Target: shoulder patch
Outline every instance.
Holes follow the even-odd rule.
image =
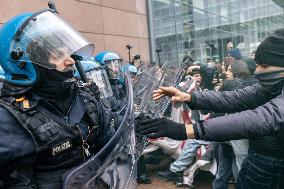
[[[72,147],[72,145],[71,140],[66,140],[68,141],[65,141],[59,144],[52,147],[52,154],[53,156],[57,155],[57,154],[67,150],[68,149]]]

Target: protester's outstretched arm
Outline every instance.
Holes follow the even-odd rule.
[[[228,115],[207,120],[207,121],[196,124],[193,126],[195,135],[196,138],[205,140],[214,141],[223,141],[249,138],[254,138],[269,135],[275,135],[279,129],[284,129],[284,123],[284,106],[283,101],[284,95],[281,95],[276,98],[265,104],[253,110],[249,110],[238,113]]]
[[[185,125],[183,124],[177,123],[173,121],[166,118],[153,118],[155,119],[141,120],[137,120],[137,123],[138,133],[145,135],[149,138],[169,137],[170,138],[177,140],[185,140],[188,138],[194,138],[194,133],[193,129],[192,124]]]
[[[164,96],[169,96],[173,102],[183,102],[188,104],[191,109],[206,110],[210,110],[216,112],[227,112],[231,113],[234,112],[238,112],[249,109],[253,109],[263,104],[264,100],[264,96],[262,92],[262,89],[260,85],[256,85],[248,87],[243,89],[232,91],[222,91],[224,92],[216,91],[196,91],[191,94],[186,93],[182,92],[177,89],[173,87],[161,87],[153,92],[153,99],[156,100]]]
[[[153,91],[153,100],[157,100],[165,96],[166,96],[170,97],[172,102],[182,102],[186,103],[191,101],[191,95],[187,93],[181,91],[174,87],[159,87],[159,89]]]
[[[248,139],[270,135],[275,135],[280,129],[284,129],[284,106],[283,101],[284,95],[281,95],[276,98],[265,104],[253,110],[249,110],[238,113],[228,115],[210,119],[206,121],[193,124],[194,125],[188,124],[190,125],[179,124],[165,118],[160,118],[152,120],[148,120],[140,123],[140,132],[150,138],[167,137],[172,138],[178,140],[184,140],[187,138],[193,139],[193,138],[211,141],[224,141],[240,139]]]

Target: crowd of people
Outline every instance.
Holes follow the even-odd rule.
[[[215,179],[213,183],[213,188],[228,188],[229,180],[232,178],[237,181],[237,175],[241,168],[242,161],[246,158],[248,151],[248,142],[246,139],[242,140],[236,140],[220,143],[205,141],[206,140],[187,139],[182,147],[182,150],[178,157],[175,161],[171,163],[169,170],[157,173],[159,178],[163,180],[176,182],[177,186],[185,184],[193,187],[194,173],[197,169],[194,163],[200,158],[197,153],[204,145],[207,152],[202,158],[206,160],[202,161],[202,166],[209,164],[215,159],[215,153],[217,157],[218,167]],[[195,61],[186,68],[186,73],[184,79],[179,85],[179,89],[185,92],[190,93],[196,90],[199,91],[206,91],[210,90],[217,91],[230,91],[243,88],[247,86],[256,84],[257,80],[254,75],[254,73],[256,66],[254,59],[250,58],[243,60],[242,61],[240,49],[231,49],[220,66],[215,63],[214,61],[210,60],[205,64]],[[178,122],[183,123],[194,123],[211,118],[227,114],[225,113],[216,113],[209,111],[191,110],[187,105],[183,104],[178,110],[172,109],[176,119],[178,113],[183,118]],[[141,179],[141,183],[149,183],[149,179]],[[166,153],[170,150],[164,147],[163,151]],[[196,169],[192,170],[190,169],[191,167]],[[188,56],[183,59],[186,60]],[[190,171],[186,171],[188,168]],[[184,172],[186,176],[184,178]]]
[[[277,31],[263,41],[249,59],[242,57],[239,49],[230,49],[221,66],[210,66],[215,63],[211,61],[204,65],[192,65],[187,69],[188,75],[178,88],[170,87],[161,87],[153,92],[153,99],[157,100],[165,96],[169,96],[174,103],[181,103],[189,109],[189,122],[185,119],[181,122],[173,121],[169,118],[157,118],[139,122],[140,132],[150,138],[168,137],[177,140],[187,140],[180,155],[170,166],[169,170],[157,173],[160,179],[184,184],[185,169],[194,167],[194,160],[198,160],[196,152],[200,145],[211,146],[209,149],[215,153],[211,159],[216,158],[218,166],[211,188],[227,188],[231,177],[236,181],[236,188],[283,188],[284,168],[283,137],[283,90],[284,82],[283,69],[284,65],[283,54],[284,30]],[[192,86],[183,83],[195,83],[195,87],[200,88],[204,91],[192,90]],[[201,119],[205,112],[210,114],[209,118]],[[198,74],[202,77],[201,82],[199,77],[195,77],[195,70],[199,70]],[[217,86],[216,70],[221,85]],[[187,183],[191,187],[194,179],[190,178],[191,182]],[[184,113],[184,108],[180,113]],[[215,86],[210,88],[206,86]],[[198,111],[197,117],[195,111]]]

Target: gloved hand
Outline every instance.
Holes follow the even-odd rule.
[[[138,127],[140,126],[139,123],[140,122],[145,121],[151,119],[151,115],[142,113],[138,113],[140,114],[135,115],[134,124],[135,122],[134,126],[135,124],[135,131],[139,133],[140,134]]]
[[[143,120],[139,120],[137,121],[138,127],[138,132],[142,134],[142,135],[146,135],[147,137],[152,139],[155,138],[164,137],[168,137],[177,140],[185,140],[187,139],[186,128],[184,124],[181,124],[177,123],[165,118],[154,118],[156,119]]]

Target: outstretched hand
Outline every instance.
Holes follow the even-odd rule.
[[[190,102],[191,100],[191,95],[187,93],[181,91],[174,87],[159,87],[159,89],[153,91],[153,100],[157,100],[165,96],[166,96],[170,97],[172,102]]]
[[[138,130],[142,135],[146,135],[147,137],[152,139],[162,137],[168,137],[177,140],[187,140],[186,125],[177,123],[165,118],[153,118],[155,119],[142,120],[138,120],[137,123]]]

